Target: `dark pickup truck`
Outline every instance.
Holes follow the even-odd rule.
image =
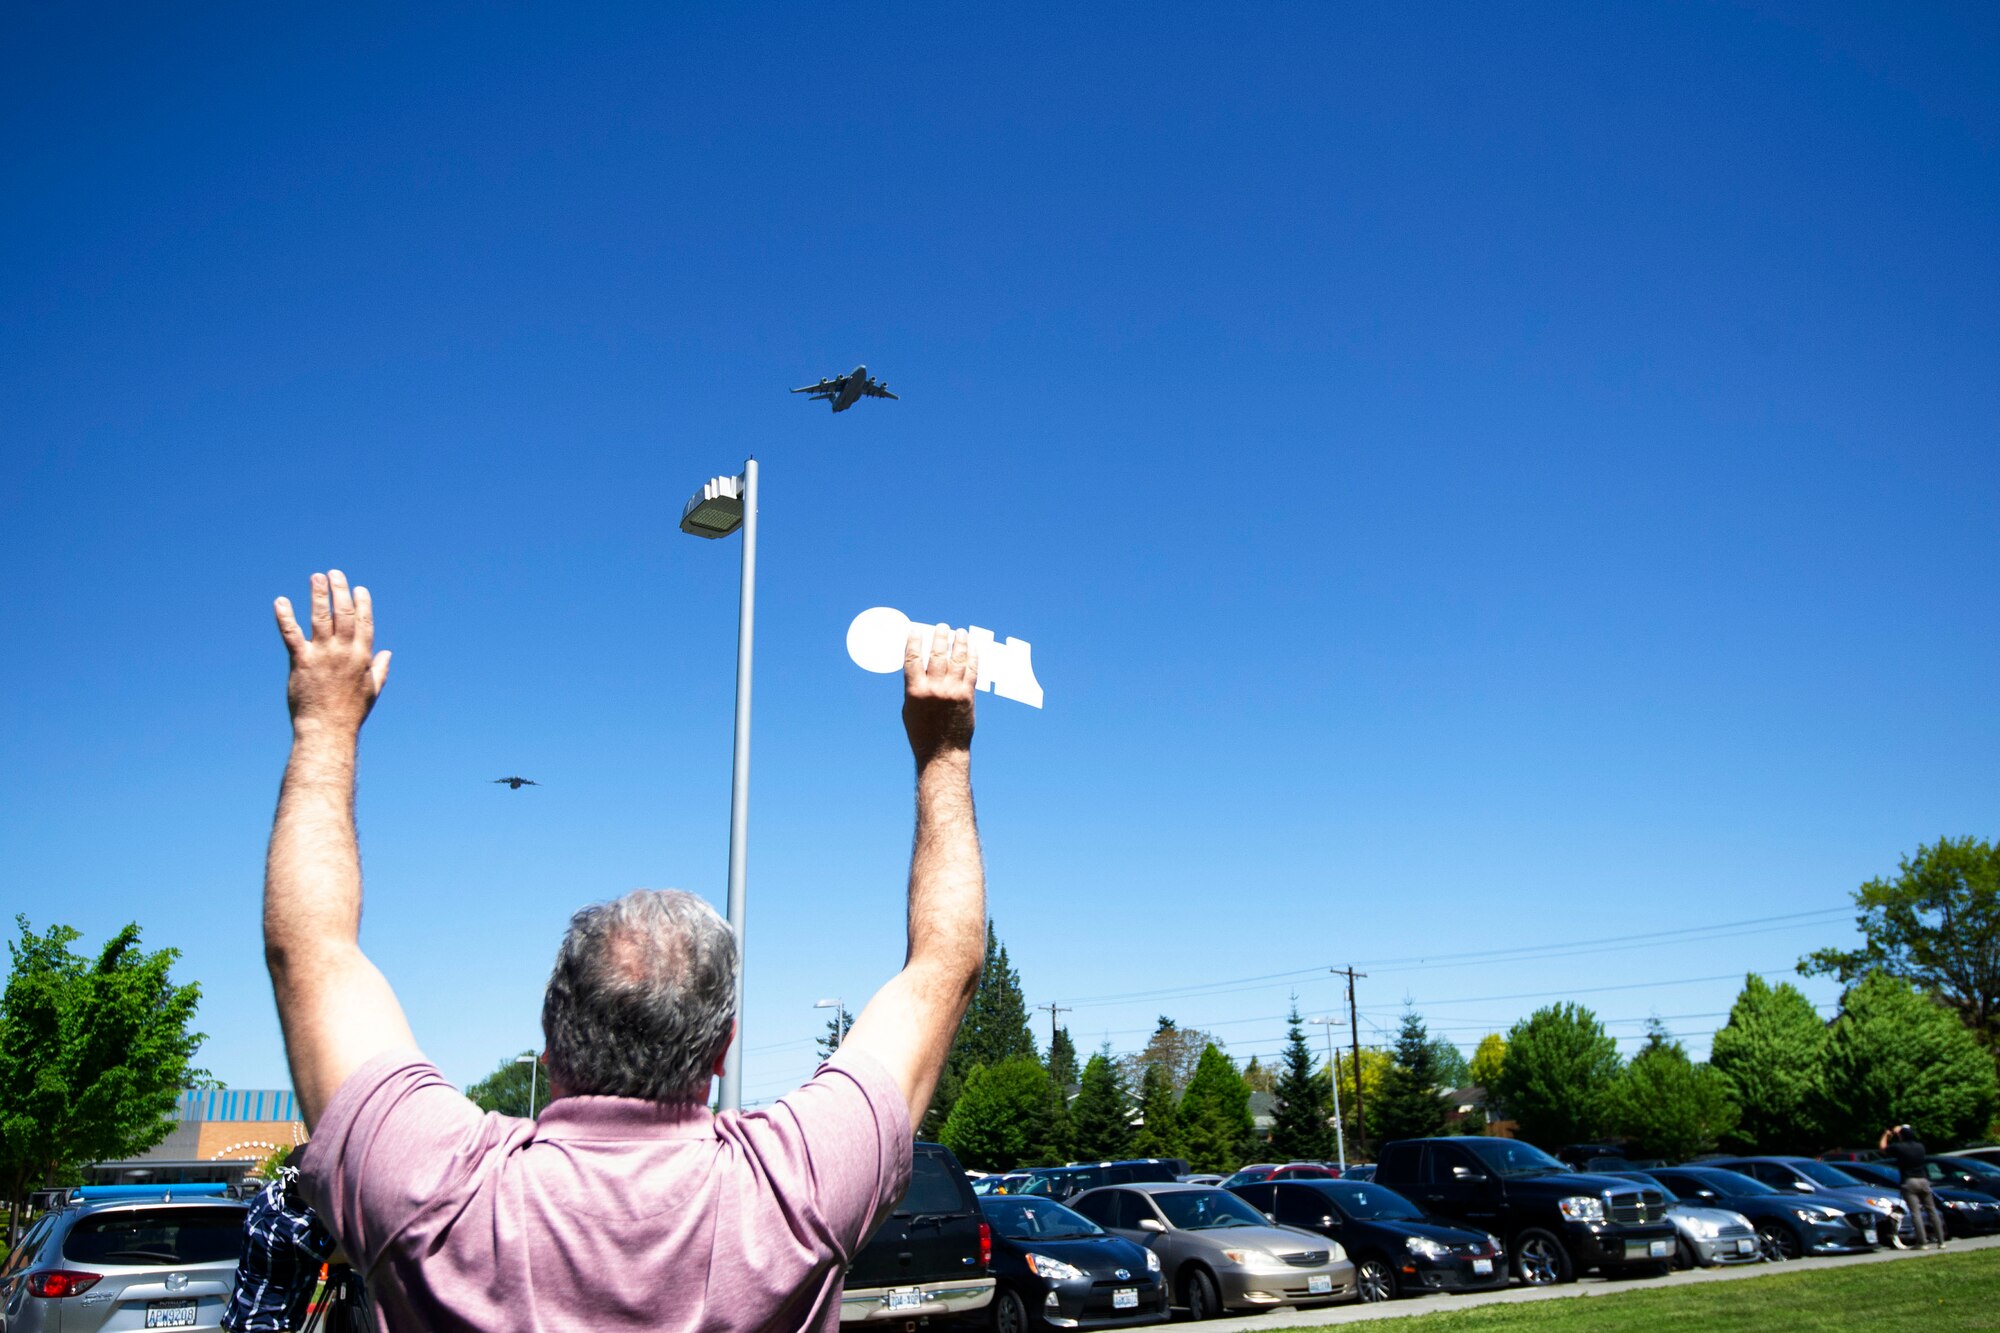
[[[913,1329],[935,1317],[956,1316],[985,1308],[992,1300],[995,1282],[991,1272],[991,1232],[957,1158],[941,1144],[917,1142],[914,1147],[911,1182],[905,1196],[848,1265],[839,1322]]]
[[[1584,1270],[1663,1272],[1672,1264],[1677,1234],[1667,1218],[1668,1203],[1662,1191],[1616,1177],[1576,1172],[1542,1151],[1519,1141],[1483,1136],[1394,1141],[1381,1149],[1375,1181],[1398,1191],[1426,1212],[1484,1230],[1498,1237],[1511,1257],[1515,1277],[1528,1286],[1567,1282]]]

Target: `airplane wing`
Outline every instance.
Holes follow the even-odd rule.
[[[888,391],[885,384],[870,381],[864,384],[862,391],[863,395],[900,401],[898,396]]]
[[[802,392],[818,396],[828,396],[838,393],[846,384],[848,377],[843,376],[823,381],[816,384],[793,389],[789,392],[796,394]]]

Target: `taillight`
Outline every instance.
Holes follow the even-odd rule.
[[[86,1272],[63,1270],[51,1270],[30,1273],[25,1281],[31,1295],[42,1298],[61,1298],[79,1295],[88,1290],[100,1280],[101,1275]]]
[[[979,1225],[979,1256],[982,1269],[990,1267],[992,1258],[992,1233],[990,1224],[982,1220]]]

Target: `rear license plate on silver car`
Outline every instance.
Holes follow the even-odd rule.
[[[152,1301],[147,1304],[144,1327],[148,1329],[162,1328],[193,1327],[197,1322],[197,1312],[198,1302],[194,1299]]]
[[[1136,1288],[1118,1288],[1113,1290],[1113,1309],[1132,1309],[1137,1307],[1138,1301],[1138,1293]]]
[[[1321,1274],[1315,1274],[1308,1277],[1308,1288],[1309,1294],[1330,1294],[1333,1288],[1331,1275]]]
[[[921,1288],[889,1289],[885,1295],[885,1308],[890,1311],[903,1311],[917,1309],[924,1304],[924,1294]]]

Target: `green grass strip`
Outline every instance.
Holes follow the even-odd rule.
[[[1384,1326],[1398,1333],[1602,1333],[1656,1333],[1665,1328],[1698,1328],[1704,1333],[1766,1333],[1770,1330],[1853,1330],[1857,1333],[1882,1333],[1887,1329],[2000,1329],[2000,1250],[1987,1250],[1814,1271],[1810,1263],[1790,1264],[1768,1276],[1562,1299],[1488,1305],[1395,1320]],[[1436,1297],[1423,1302],[1436,1308]]]

